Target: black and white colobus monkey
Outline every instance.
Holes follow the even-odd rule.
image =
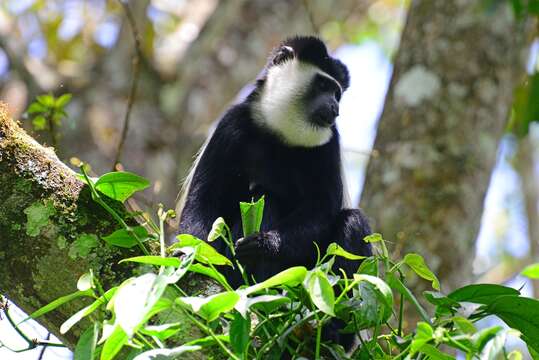
[[[257,280],[261,281],[289,267],[297,265],[314,266],[316,258],[315,241],[323,253],[331,242],[336,242],[350,252],[361,255],[371,255],[370,246],[361,239],[372,232],[361,210],[344,208],[344,194],[340,154],[339,135],[335,123],[342,93],[349,85],[349,74],[345,65],[329,55],[323,42],[316,37],[295,37],[286,40],[273,51],[264,72],[247,98],[227,111],[202,149],[186,182],[183,199],[180,203],[180,232],[192,234],[205,240],[216,218],[222,216],[233,232],[238,260],[245,265],[247,272]],[[239,206],[239,202],[258,198],[265,194],[265,208],[260,232],[243,239]],[[357,270],[359,263],[338,259],[335,265],[350,274]],[[238,273],[227,274],[232,287],[242,283]],[[213,245],[226,256],[231,256],[224,243]]]

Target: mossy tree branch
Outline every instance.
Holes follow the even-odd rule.
[[[28,313],[32,312],[59,297],[75,291],[78,277],[91,268],[107,287],[126,279],[132,269],[117,262],[122,258],[135,255],[135,251],[110,247],[99,238],[119,228],[113,219],[91,199],[90,192],[71,169],[58,160],[52,149],[43,147],[23,131],[8,115],[5,107],[0,105],[0,202],[3,206],[0,210],[0,293],[6,296]],[[65,336],[58,333],[59,326],[84,304],[83,300],[76,300],[40,318],[41,323],[71,347],[81,330],[76,328]],[[125,214],[122,204],[110,202],[121,214]]]

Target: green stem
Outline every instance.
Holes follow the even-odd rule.
[[[103,201],[98,193],[94,187],[93,182],[89,178],[87,174],[83,163],[80,168],[83,175],[90,189],[93,200],[103,207],[108,213],[112,215],[115,220],[134,238],[137,242],[138,247],[140,248],[144,255],[150,255],[149,251],[146,248],[143,244],[141,240],[138,236],[129,225],[125,222],[123,218],[107,204]]]
[[[320,359],[320,349],[321,337],[322,325],[322,321],[318,320],[318,316],[317,318],[317,322],[318,324],[316,334],[316,342],[315,355],[315,359],[318,360]]]

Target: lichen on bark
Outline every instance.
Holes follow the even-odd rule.
[[[420,252],[441,279],[446,291],[469,280],[476,236],[479,228],[484,197],[495,160],[497,144],[502,134],[511,107],[513,88],[524,74],[524,61],[529,43],[529,20],[516,21],[508,2],[501,2],[489,9],[484,8],[482,2],[417,0],[412,2],[395,64],[394,72],[374,146],[375,151],[368,167],[366,184],[361,204],[373,221],[373,227],[394,244],[398,252]]]

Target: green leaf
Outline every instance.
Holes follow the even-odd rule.
[[[199,263],[197,263],[190,266],[189,271],[190,271],[204,275],[209,277],[212,278],[220,283],[225,288],[229,288],[230,286],[227,281],[225,277],[218,271],[211,268],[205,266]]]
[[[107,236],[102,237],[108,244],[119,247],[126,248],[131,248],[138,245],[137,238],[125,229],[120,229],[115,231],[111,234]],[[133,233],[139,238],[141,242],[147,240],[149,236],[147,230],[142,226],[139,225],[132,228]]]
[[[388,281],[392,288],[396,290],[403,295],[406,299],[412,303],[420,315],[423,320],[428,323],[430,320],[428,315],[426,311],[409,289],[407,288],[401,280],[392,273],[388,273],[386,277]]]
[[[249,203],[245,202],[240,202],[240,208],[242,220],[242,224],[244,236],[246,237],[255,233],[259,231],[262,222],[264,205],[265,204],[264,195],[258,201]]]
[[[478,357],[482,360],[496,360],[500,358],[500,355],[504,353],[504,346],[506,341],[507,335],[507,331],[500,331],[491,339],[488,342],[484,347]]]
[[[129,172],[113,172],[102,175],[96,182],[95,187],[96,189],[110,198],[123,202],[136,192],[146,189],[150,184],[148,180],[144,178]]]
[[[158,325],[149,325],[141,329],[140,332],[146,335],[152,336],[156,336],[158,338],[163,341],[169,338],[179,332],[182,328],[182,324],[180,321],[175,323],[164,324]]]
[[[236,303],[235,308],[243,317],[247,317],[247,312],[251,307],[260,308],[267,313],[271,313],[275,309],[283,305],[283,304],[291,302],[291,299],[288,297],[280,295],[264,295],[253,297],[247,297],[240,289],[240,300]]]
[[[198,345],[202,347],[208,346],[212,345],[216,343],[216,338],[223,342],[229,343],[230,341],[229,336],[227,335],[215,335],[215,337],[211,336],[208,336],[190,341],[184,344],[184,346],[189,346]]]
[[[202,349],[202,346],[192,345],[184,345],[169,349],[155,349],[146,351],[136,356],[133,360],[165,360],[169,359],[171,360],[180,358],[177,356],[189,352],[198,351]]]
[[[80,336],[74,351],[74,360],[93,360],[95,356],[95,350],[97,342],[98,334],[98,323],[92,323]]]
[[[84,291],[78,291],[74,293],[67,295],[61,297],[57,299],[37,310],[24,319],[21,323],[31,318],[35,319],[53,310],[66,303],[71,301],[76,298],[84,296],[88,296],[88,297],[92,296],[92,291],[88,290]]]
[[[240,313],[235,313],[234,319],[231,323],[230,328],[230,343],[235,354],[242,355],[246,350],[250,342],[250,337],[251,317],[244,318]]]
[[[117,323],[121,326],[129,338],[135,333],[142,324],[154,306],[161,297],[168,283],[166,275],[156,275],[153,273],[147,273],[137,277],[126,280],[119,288],[114,300],[114,309]]]
[[[223,218],[219,216],[214,222],[212,226],[212,228],[208,236],[207,240],[208,242],[212,242],[216,240],[220,237],[221,237],[226,239],[227,237],[226,224]]]
[[[292,267],[281,272],[260,283],[254,285],[247,288],[243,290],[245,294],[249,294],[273,287],[282,286],[286,286],[293,287],[301,284],[304,280],[307,274],[307,269],[301,265],[297,267]]]
[[[308,273],[304,282],[304,287],[308,293],[314,305],[320,310],[328,315],[335,316],[334,310],[335,298],[333,289],[325,273],[317,269]]]
[[[432,345],[428,344],[426,344],[421,347],[419,351],[429,356],[429,359],[434,360],[455,360],[455,357],[446,354],[441,351]]]
[[[120,326],[116,326],[112,334],[108,337],[103,346],[101,353],[100,360],[112,360],[119,352],[129,339],[127,335]]]
[[[38,102],[33,102],[29,107],[26,112],[29,114],[43,113],[48,111],[48,108],[47,108]]]
[[[357,273],[365,274],[375,276],[379,275],[378,274],[378,258],[374,257],[369,257],[364,260],[359,267]]]
[[[368,243],[373,243],[383,241],[383,238],[381,234],[377,233],[374,233],[367,236],[365,236],[363,240]]]
[[[94,276],[92,270],[90,270],[90,271],[84,274],[79,278],[77,283],[77,287],[79,291],[84,291],[89,290],[95,288],[94,280]]]
[[[473,323],[469,320],[463,317],[457,316],[452,318],[452,320],[458,329],[462,332],[466,334],[474,334],[478,331],[477,330]]]
[[[432,281],[432,287],[437,290],[440,290],[440,286],[439,282],[437,278],[427,266],[422,256],[418,254],[413,253],[409,253],[404,257],[403,262],[407,264],[417,275],[427,280]]]
[[[55,107],[59,109],[63,108],[66,105],[71,101],[72,95],[68,93],[61,95],[60,97],[56,99],[55,103]]]
[[[538,263],[527,266],[521,273],[522,275],[527,277],[531,279],[539,279],[539,263]]]
[[[47,129],[47,121],[45,117],[41,115],[39,115],[34,118],[33,117],[32,123],[34,130],[39,131]]]
[[[54,105],[55,101],[53,96],[49,94],[45,95],[41,95],[36,97],[36,100],[41,104],[48,108],[52,108]]]
[[[110,289],[103,295],[97,299],[91,304],[87,306],[80,310],[69,318],[61,325],[60,329],[60,333],[65,334],[73,326],[77,323],[82,319],[90,314],[102,305],[106,303],[115,293],[118,289],[118,287],[114,287]]]
[[[419,351],[426,344],[434,338],[434,332],[432,328],[428,323],[424,322],[419,322],[417,325],[416,333],[412,341],[410,351],[412,355]]]
[[[220,265],[227,265],[232,266],[231,261],[226,257],[222,255],[210,245],[206,242],[191,235],[187,234],[182,234],[177,236],[178,242],[169,247],[169,250],[178,249],[183,252],[182,248],[189,247],[198,247],[195,257],[197,261],[207,264]]]
[[[366,258],[365,256],[356,255],[351,253],[347,251],[336,243],[331,243],[328,247],[326,253],[329,255],[334,255],[338,256],[343,257],[350,260],[360,260]]]
[[[388,284],[381,279],[377,277],[363,274],[354,274],[354,280],[360,282],[360,283],[364,281],[370,283],[375,287],[377,294],[379,298],[382,302],[384,304],[385,308],[382,313],[382,322],[387,321],[391,315],[392,310],[393,306],[393,295],[391,289]]]
[[[488,305],[501,296],[517,296],[521,293],[517,290],[506,286],[491,284],[475,284],[462,287],[452,292],[446,297],[459,302],[469,302]]]
[[[486,312],[497,316],[505,322],[508,326],[521,332],[523,340],[531,347],[539,352],[539,300],[524,297],[514,296],[501,296],[488,304],[484,310]]]
[[[460,307],[460,304],[456,301],[446,296],[439,292],[427,291],[426,290],[423,294],[427,301],[434,305],[444,307],[449,309],[456,308]]]
[[[492,339],[500,332],[504,329],[500,326],[493,326],[488,328],[482,329],[471,336],[471,341],[473,345],[478,352],[481,352],[487,343]]]
[[[180,297],[176,299],[176,303],[183,305],[187,305],[196,313],[207,321],[210,322],[218,318],[221,313],[231,311],[238,301],[240,297],[235,291],[228,291],[207,297]]]
[[[159,266],[171,266],[176,268],[180,267],[181,263],[180,259],[173,257],[149,256],[139,256],[135,257],[123,259],[118,263],[131,262],[149,264]]]

